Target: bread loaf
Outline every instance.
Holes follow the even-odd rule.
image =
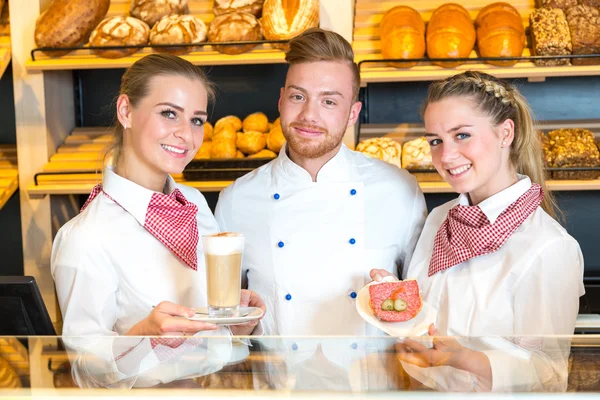
[[[536,0],[536,6],[538,7],[545,8],[549,9],[558,8],[565,11],[569,8],[578,4],[578,0]]]
[[[3,8],[5,4],[5,0],[0,0],[0,15],[2,12]]]
[[[592,7],[596,7],[596,8],[600,7],[600,0],[578,0],[578,4]]]
[[[199,43],[206,41],[207,29],[204,23],[199,19],[191,15],[170,15],[162,18],[155,24],[150,33],[150,42],[152,45],[161,44],[190,44]],[[185,54],[195,49],[195,46],[186,46],[184,47],[159,47],[153,48],[157,51],[180,55]]]
[[[258,41],[262,39],[262,30],[261,25],[254,15],[247,13],[242,13],[235,12],[231,13],[225,14],[216,17],[211,23],[208,32],[208,38],[210,42]],[[249,51],[257,45],[253,44],[247,44],[245,45],[232,45],[216,46],[217,51],[226,54],[236,55]]]
[[[401,168],[401,162],[402,146],[399,142],[387,137],[382,137],[378,138],[374,138],[365,140],[358,144],[355,150],[368,156],[379,159]]]
[[[133,0],[131,6],[131,15],[147,23],[152,28],[162,17],[176,14],[189,14],[188,0]]]
[[[36,22],[35,33],[35,42],[37,47],[48,47],[52,48],[63,47],[76,47],[86,42],[91,32],[105,16],[108,10],[110,4],[110,0],[53,0],[47,9],[41,13]],[[50,56],[59,56],[67,54],[70,51],[54,52],[53,51],[45,53]]]
[[[522,18],[518,10],[508,3],[501,2],[497,3],[493,3],[483,8],[479,13],[476,19],[477,40],[479,52],[482,57],[518,57],[522,55],[523,50],[526,40],[525,33],[525,29],[522,22]],[[488,61],[489,64],[500,66],[510,66],[517,63],[516,59],[515,61]]]
[[[380,34],[382,46],[382,55],[384,59],[401,58],[420,58],[424,57],[426,48],[425,43],[425,23],[419,13],[411,7],[405,6],[398,6],[391,9],[385,13],[380,24]],[[391,66],[402,68],[407,68],[416,65],[416,62],[390,63]]]
[[[538,56],[561,55],[570,55],[572,47],[569,29],[564,12],[560,9],[545,9],[541,8],[533,11],[530,15],[530,26],[533,56]],[[535,65],[542,66],[556,66],[569,64],[569,58],[554,58],[556,59],[534,60]]]
[[[260,17],[263,10],[263,0],[214,0],[213,7],[213,11],[216,16],[226,14],[232,12],[243,12],[252,14],[257,17]]]
[[[572,42],[572,54],[600,54],[600,12],[597,8],[583,5],[578,5],[567,10],[566,15]],[[571,61],[573,65],[587,65],[600,64],[600,58],[592,57],[594,58],[573,58]]]
[[[593,132],[585,129],[558,129],[548,133],[550,155],[547,155],[552,167],[558,168],[589,167],[600,167],[600,153],[596,145]],[[600,171],[554,171],[551,176],[555,179],[597,179],[600,175]]]
[[[98,47],[103,46],[127,46],[144,45],[148,44],[149,34],[150,29],[147,24],[140,20],[132,17],[118,16],[103,19],[90,36],[89,45]],[[127,56],[134,53],[139,49],[134,48],[130,49],[93,50],[94,53],[105,58],[118,58]]]
[[[431,147],[425,137],[422,137],[417,139],[405,142],[402,149],[402,168],[415,170],[428,169],[435,169],[432,162]]]
[[[469,57],[475,43],[476,37],[475,27],[467,10],[459,4],[449,3],[441,6],[434,11],[428,25],[426,39],[427,53],[430,58],[462,58]],[[442,67],[455,67],[460,65],[464,62],[434,62]]]
[[[289,40],[306,30],[319,25],[319,0],[265,0],[263,11],[263,16],[261,20],[265,38],[268,40]],[[281,48],[286,46],[277,46]]]

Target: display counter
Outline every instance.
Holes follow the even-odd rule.
[[[446,367],[418,367],[400,359],[403,355],[403,340],[415,340],[427,347],[431,346],[430,338],[356,337],[259,337],[243,338],[195,336],[164,338],[157,344],[156,338],[138,337],[62,337],[0,337],[0,398],[10,398],[19,395],[131,396],[135,395],[204,396],[252,396],[256,398],[301,397],[321,396],[339,398],[350,396],[385,398],[404,396],[423,398],[457,392],[484,392],[477,374]],[[497,397],[538,396],[544,393],[589,393],[600,390],[600,335],[578,335],[571,337],[523,337],[445,338],[486,353],[491,361],[494,378],[493,392]]]

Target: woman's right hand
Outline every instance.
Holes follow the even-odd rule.
[[[217,325],[198,321],[189,320],[185,317],[190,317],[194,315],[195,311],[189,308],[172,303],[167,301],[163,301],[157,305],[147,317],[132,327],[126,334],[132,336],[184,336],[189,335],[191,336],[200,331],[214,330],[217,329]]]
[[[395,279],[395,276],[389,272],[383,269],[372,269],[370,272],[370,276],[373,280],[378,282],[382,281],[385,277],[390,276],[394,277]]]

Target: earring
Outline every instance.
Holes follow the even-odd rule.
[[[123,124],[125,125],[123,127],[125,131],[127,128],[127,124]]]
[[[502,141],[501,143],[502,147],[506,147],[506,141]]]

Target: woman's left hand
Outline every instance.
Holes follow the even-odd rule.
[[[263,310],[263,314],[260,319],[254,320],[249,322],[245,324],[238,325],[234,325],[230,327],[231,332],[235,335],[246,336],[252,334],[259,322],[264,316],[266,312],[266,307],[264,302],[258,294],[249,290],[241,289],[240,307],[257,307]]]

